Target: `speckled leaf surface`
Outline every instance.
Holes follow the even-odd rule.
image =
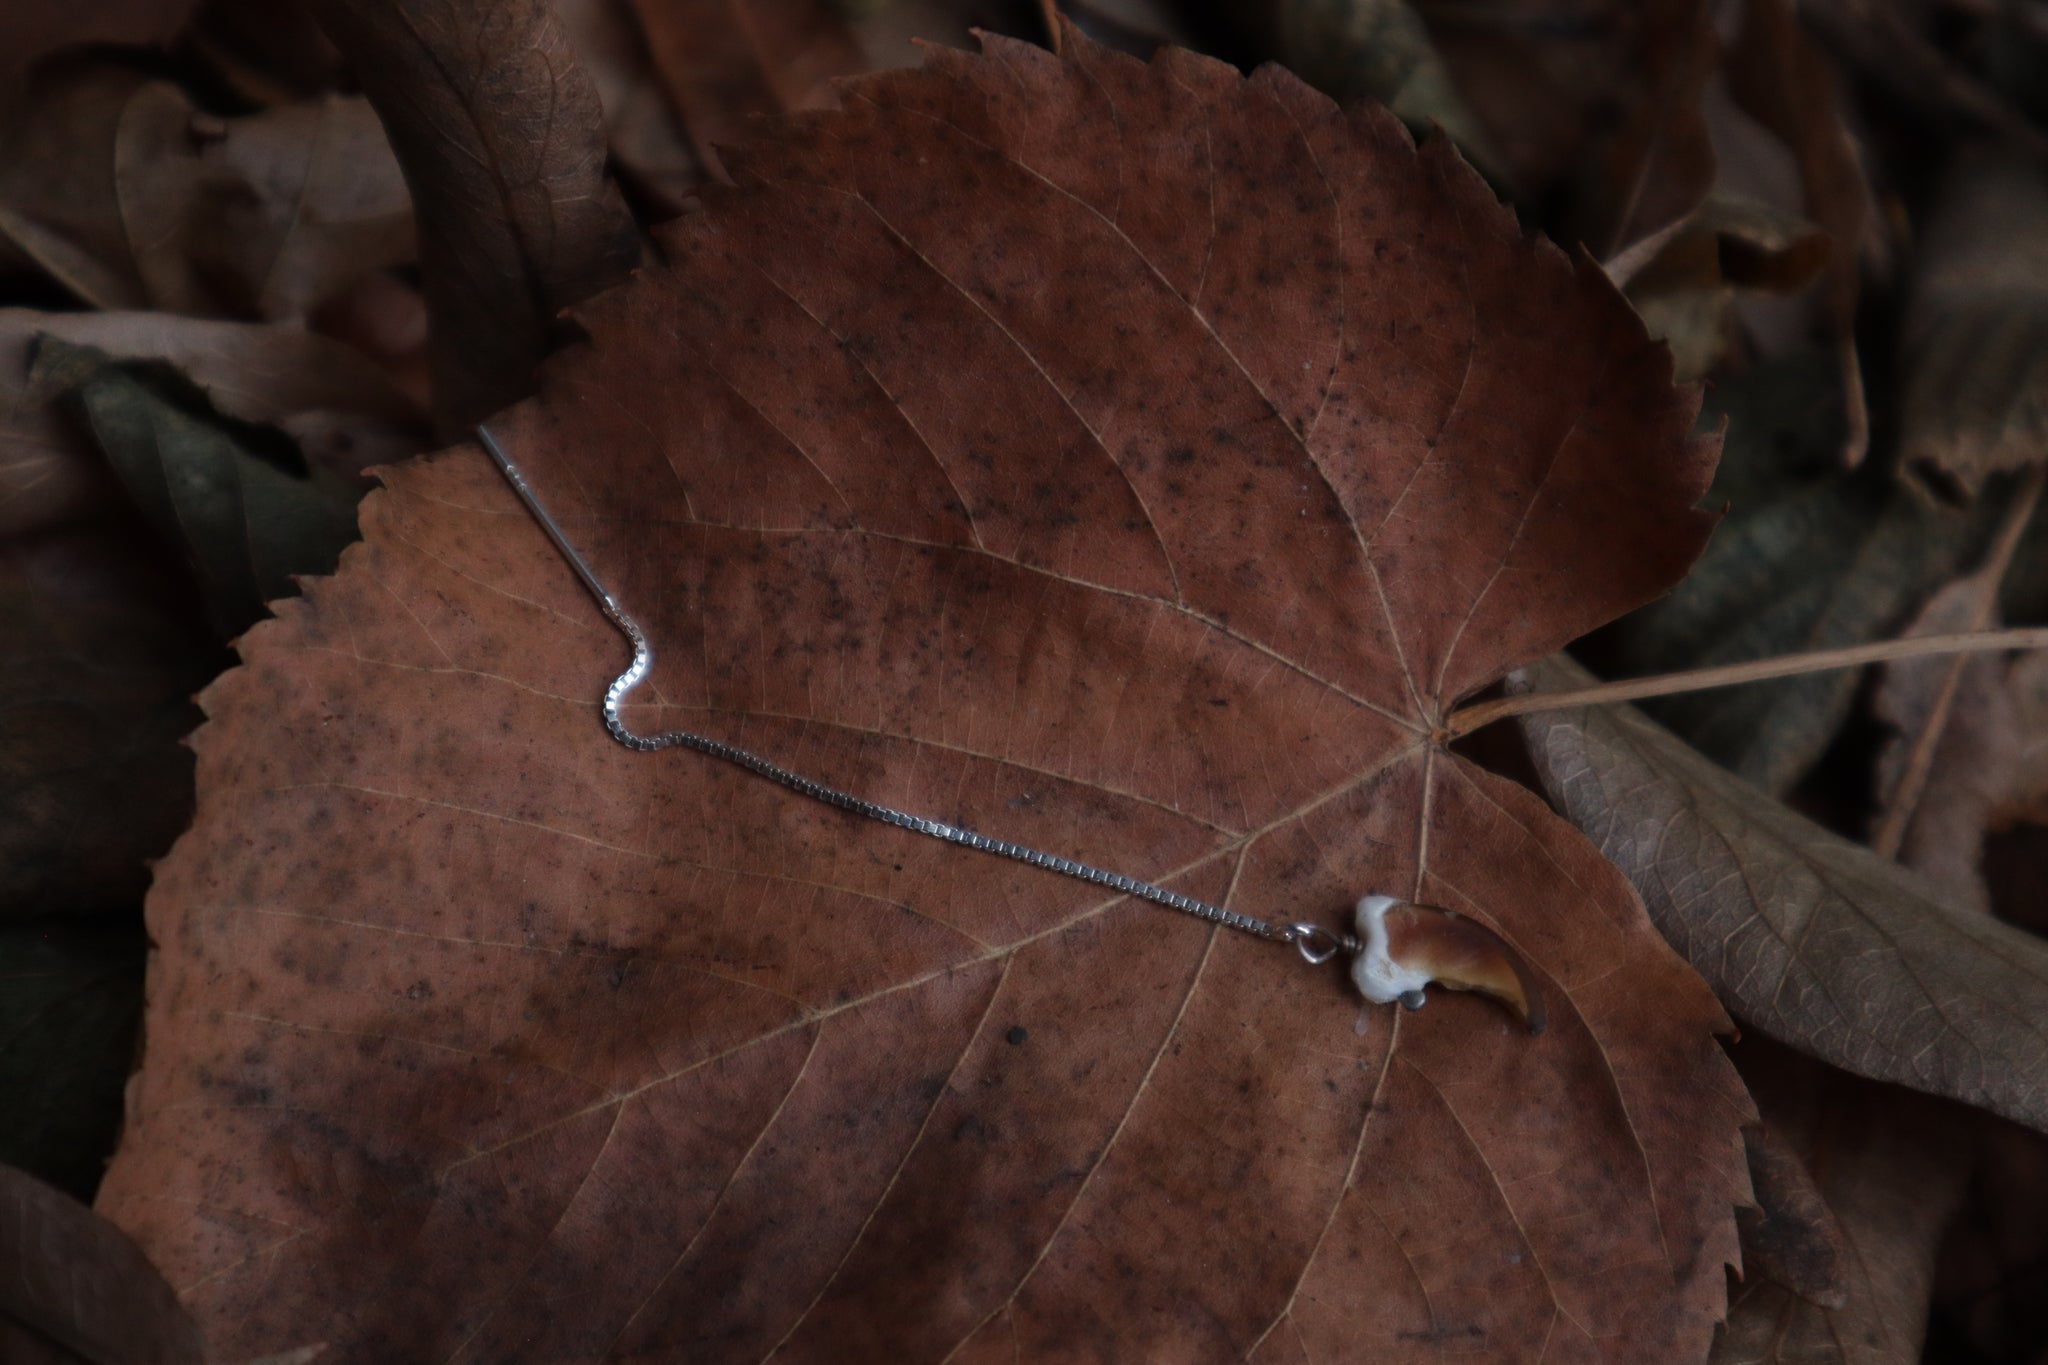
[[[1070,37],[1063,57],[1005,41],[848,87],[845,112],[805,116],[727,162],[739,185],[667,233],[669,263],[582,310],[590,337],[494,428],[660,652],[630,720],[715,734],[865,796],[1145,877],[1267,918],[1336,921],[1369,888],[1416,895],[1491,924],[1535,965],[1551,1027],[1533,1040],[1482,999],[1445,995],[1400,1018],[1279,946],[834,811],[692,754],[632,754],[605,738],[595,705],[623,645],[476,449],[396,469],[362,510],[366,543],[242,642],[245,664],[206,693],[197,824],[158,872],[147,1057],[101,1206],[145,1245],[230,1355],[322,1339],[342,1361],[1675,1360],[1702,1358],[1723,1305],[1749,1102],[1712,1035],[1726,1018],[1591,845],[1529,793],[1442,750],[1437,725],[1453,701],[1670,586],[1700,549],[1713,448],[1687,436],[1695,403],[1595,269],[1527,239],[1457,159],[1268,70],[1251,78],[1180,52],[1141,66]]]

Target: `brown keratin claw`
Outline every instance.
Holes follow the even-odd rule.
[[[1365,947],[1354,959],[1352,973],[1361,993],[1377,1003],[1415,1000],[1426,984],[1479,993],[1498,1000],[1533,1034],[1541,1033],[1547,1021],[1543,1001],[1525,961],[1496,933],[1477,921],[1449,910],[1379,895],[1368,895],[1359,901],[1356,912],[1357,937]]]

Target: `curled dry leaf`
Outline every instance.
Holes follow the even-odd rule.
[[[545,0],[480,5],[461,0],[313,0],[312,10],[351,65],[382,121],[412,190],[419,231],[419,259],[432,328],[431,358],[436,416],[451,430],[463,427],[526,392],[557,313],[621,278],[638,256],[634,224],[604,172],[605,140],[602,104]]]
[[[1945,899],[1959,906],[1989,909],[1980,870],[1985,834],[1991,818],[2017,782],[2022,748],[2019,711],[2006,680],[2007,664],[2001,655],[1982,654],[1965,658],[1933,656],[1893,661],[1881,667],[1872,699],[1873,714],[1895,732],[1880,754],[1877,775],[1878,806],[1885,818],[1903,821],[1899,860],[1942,888]],[[1936,593],[1905,634],[1932,635],[1995,627],[1983,617],[1997,590],[1996,576],[1977,573]],[[1920,744],[1931,744],[1924,783],[1908,797],[1900,788]],[[1945,715],[1937,715],[1945,691],[1950,693]]]
[[[0,240],[24,261],[89,304],[101,307],[142,308],[151,304],[123,224],[112,156],[130,101],[151,83],[137,72],[108,64],[73,61],[51,65],[32,80],[0,129]]]
[[[1904,335],[1901,372],[1907,376],[1902,439],[1904,456],[1975,493],[1989,474],[2048,461],[2048,174],[2032,159],[1987,154],[1962,159],[1947,178],[1920,248]]]
[[[1937,886],[1815,825],[1706,759],[1630,707],[1536,713],[1522,720],[1531,754],[1554,800],[1632,880],[1656,924],[1746,1025],[1853,1073],[1949,1096],[2048,1130],[2048,943],[1942,898]],[[1540,691],[1581,684],[1591,677],[1569,661],[1549,660],[1528,671]]]
[[[1616,256],[1605,268],[1624,287],[1649,331],[1671,346],[1678,374],[1693,378],[1704,377],[1721,363],[1733,336],[1732,310],[1737,288],[1793,293],[1813,281],[1831,254],[1827,240],[1813,225],[1756,201],[1717,193],[1692,213]]]
[[[702,165],[723,179],[718,148],[742,142],[757,117],[832,104],[832,80],[866,69],[865,57],[843,15],[844,6],[827,0],[630,0],[650,56]]]
[[[1842,1228],[1790,1140],[1766,1112],[1764,1125],[1744,1132],[1755,1207],[1737,1210],[1743,1255],[1742,1272],[1745,1283],[1764,1278],[1819,1306],[1838,1309],[1846,1300],[1843,1265],[1845,1250]]]
[[[1713,242],[1712,269],[1684,282],[1694,288],[1721,284],[1791,293],[1810,283],[1829,256],[1827,240],[1812,223],[1760,201],[1724,192],[1716,193],[1682,217],[1638,241],[1608,261],[1605,268],[1618,285],[1627,286],[1670,253],[1702,240]]]
[[[610,161],[637,212],[663,219],[682,213],[706,175],[676,108],[671,104],[652,65],[646,39],[625,0],[556,0],[553,9],[575,51],[578,64],[588,74],[602,108]]]
[[[1919,1365],[1942,1230],[1955,1213],[1971,1174],[1971,1114],[1950,1105],[1850,1076],[1757,1039],[1746,1039],[1734,1052],[1770,1131],[1812,1172],[1839,1225],[1838,1292],[1828,1304],[1815,1303],[1783,1283],[1752,1274],[1732,1293],[1728,1323],[1715,1342],[1711,1365]]]
[[[1823,314],[1831,332],[1846,337],[1854,321],[1859,277],[1858,262],[1872,210],[1871,192],[1865,178],[1857,145],[1846,124],[1840,92],[1832,62],[1803,27],[1795,0],[1747,0],[1727,66],[1730,90],[1736,101],[1789,148],[1797,165],[1803,214],[1827,232],[1832,248]]]
[[[1828,62],[1799,25],[1789,0],[1756,0],[1740,7],[1741,21],[1726,47],[1716,38],[1716,7],[1693,5],[1690,18],[1699,27],[1672,60],[1668,114],[1655,101],[1637,114],[1617,143],[1621,153],[1637,147],[1660,154],[1636,167],[1638,192],[1620,201],[1629,211],[1623,231],[1593,240],[1628,245],[1608,262],[1611,275],[1630,280],[1630,295],[1652,331],[1671,342],[1681,376],[1706,376],[1743,340],[1770,353],[1824,334],[1839,354],[1853,325],[1858,267],[1871,201]],[[1826,283],[1810,303],[1777,305],[1766,326],[1753,291],[1789,295],[1803,290],[1825,272]],[[1849,443],[1860,455],[1866,418],[1855,402]],[[1860,398],[1860,380],[1848,385],[1851,399]],[[1645,112],[1662,113],[1646,126]],[[1612,220],[1611,208],[1593,221]]]
[[[68,1365],[206,1365],[205,1339],[156,1269],[119,1229],[74,1199],[14,1169],[0,1166],[0,1359]]]
[[[1117,1359],[1470,1358],[1681,1359],[1706,1350],[1747,1185],[1738,1131],[1752,1111],[1713,1035],[1726,1016],[1643,918],[1621,877],[1532,794],[1447,752],[1435,739],[1453,701],[1670,584],[1700,548],[1713,443],[1689,435],[1695,404],[1595,266],[1528,239],[1445,144],[1419,155],[1387,114],[1339,108],[1275,68],[1251,77],[1177,50],[1144,67],[1066,32],[1060,57],[1006,40],[850,86],[845,112],[808,115],[728,164],[740,184],[670,230],[667,265],[579,311],[591,341],[550,363],[542,396],[492,425],[661,652],[628,717],[744,743],[825,782],[1257,913],[1334,925],[1362,891],[1385,887],[1483,922],[1527,961],[1550,1011],[1537,1039],[1488,1002],[1453,993],[1367,1016],[1337,970],[1304,968],[1291,949],[843,813],[693,754],[635,754],[605,739],[595,700],[622,644],[476,449],[394,471],[338,575],[249,635],[198,739],[205,811],[157,876],[148,1055],[101,1205],[161,1258],[232,1353],[327,1339],[338,1359]]]
[[[230,119],[202,113],[177,87],[110,66],[69,62],[41,74],[0,144],[0,234],[56,281],[100,309],[152,308],[217,317],[297,320],[345,291],[358,277],[413,258],[409,197],[375,117],[364,100],[331,97]]]

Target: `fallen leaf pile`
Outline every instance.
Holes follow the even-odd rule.
[[[130,0],[0,15],[0,1244],[0,1356],[59,1361],[1181,1360],[2038,1362],[2048,1132],[2048,653],[1921,658],[1469,729],[1456,712],[1480,697],[2048,617],[2043,299],[2048,33],[2030,7],[1773,0],[1306,0],[1193,7],[1152,0],[401,0]],[[1336,964],[1072,879],[857,818],[685,749],[635,754],[606,738],[598,704],[629,648],[469,433],[481,418],[655,647],[626,722],[706,734],[862,796],[1280,922],[1342,927],[1367,891],[1444,907],[1506,943],[1549,1026],[1532,1038],[1499,1003],[1436,985],[1417,1012],[1365,1004]]]

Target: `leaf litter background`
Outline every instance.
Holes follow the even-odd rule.
[[[492,8],[416,4],[404,14],[333,3],[282,12],[217,1],[95,11],[91,16],[27,7],[10,14],[0,273],[6,299],[0,474],[12,600],[6,989],[0,993],[0,1065],[13,1103],[0,1128],[5,1157],[83,1193],[110,1144],[114,1099],[134,1027],[140,858],[161,848],[188,816],[185,756],[171,742],[195,715],[182,697],[221,665],[220,643],[257,617],[256,602],[288,590],[289,576],[330,566],[337,514],[346,514],[365,468],[428,446],[427,421],[445,431],[529,391],[532,361],[569,334],[547,324],[556,308],[591,294],[632,259],[634,226],[693,210],[747,114],[834,99],[822,79],[868,66],[916,61],[908,33],[969,45],[964,25],[976,21],[1045,42],[1054,35],[1039,15],[880,5],[854,16],[800,5]],[[1713,378],[1704,427],[1726,416],[1728,450],[1706,505],[1728,513],[1709,552],[1677,594],[1582,647],[1603,670],[1638,671],[2006,619],[2040,620],[2044,560],[2032,530],[2040,436],[2038,25],[2023,5],[1966,17],[1908,8],[1770,4],[1569,8],[1374,3],[1250,8],[1238,16],[1099,4],[1069,11],[1096,38],[1145,56],[1166,39],[1251,64],[1284,60],[1345,98],[1379,98],[1412,123],[1434,120],[1532,225],[1585,243],[1690,375]],[[2028,1305],[2038,1299],[2039,1141],[2019,1129],[1995,1127],[1938,1099],[1913,1102],[1877,1082],[1904,1083],[2037,1123],[2042,971],[2038,940],[1980,917],[1990,911],[2038,924],[2038,660],[1996,658],[1875,671],[1865,692],[1851,675],[1699,694],[1657,708],[1715,756],[1817,816],[1823,825],[1867,839],[1935,879],[1901,876],[1821,830],[1799,833],[1781,807],[1696,765],[1672,739],[1631,738],[1622,746],[1567,714],[1530,722],[1536,771],[1515,754],[1499,726],[1465,756],[1530,787],[1540,783],[1637,883],[1660,930],[1694,960],[1750,1037],[1733,1049],[1763,1105],[1763,1125],[1746,1131],[1758,1208],[1741,1213],[1745,1272],[1715,1359],[1917,1360],[1932,1303],[1931,1359],[2030,1359],[2048,1333]],[[641,1234],[650,1226],[646,1199],[679,1187],[673,1165],[607,1179],[588,1161],[499,1157],[493,1170],[586,1174],[579,1207],[628,1209],[608,1229],[542,1213],[565,1196],[516,1182],[457,1190],[421,1205],[423,1154],[449,1132],[500,1124],[510,1134],[522,1116],[493,1083],[422,1087],[418,1075],[469,1077],[484,1061],[403,1054],[348,1035],[236,1047],[209,1071],[210,1093],[244,1106],[239,1123],[265,1123],[263,1154],[227,1153],[204,1197],[213,1210],[295,1200],[353,1203],[359,1251],[320,1283],[299,1285],[321,1305],[249,1346],[265,1321],[294,1311],[266,1301],[272,1272],[315,1266],[312,1227],[216,1222],[171,1250],[144,1243],[163,1265],[216,1255],[228,1274],[173,1270],[172,1279],[216,1336],[214,1359],[300,1344],[290,1359],[334,1353],[319,1343],[387,1328],[421,1298],[400,1292],[385,1319],[337,1318],[335,1285],[431,1263],[417,1248],[486,1212],[558,1259],[491,1272],[560,1277],[578,1238]],[[480,623],[509,605],[479,586],[526,577],[549,608],[541,659],[490,670],[541,692],[519,714],[518,783],[471,781],[454,794],[496,825],[499,816],[560,828],[562,813],[589,814],[600,839],[642,850],[696,839],[695,860],[737,859],[709,842],[732,776],[685,819],[636,806],[629,818],[594,793],[598,768],[545,764],[530,744],[546,746],[550,710],[567,726],[559,751],[583,754],[598,682],[618,651],[479,464],[467,496],[431,501],[464,462],[455,457],[393,477],[394,492],[365,508],[372,545],[303,612],[243,646],[257,659],[277,640],[347,617],[346,645],[337,633],[293,665],[300,691],[245,670],[208,695],[221,716],[239,687],[264,725],[297,694],[305,745],[343,766],[376,763],[390,791],[449,762],[442,752],[335,742],[330,714],[429,744],[414,702],[372,716],[355,674],[405,656],[424,666],[414,686],[453,687],[440,649],[458,645],[493,660],[532,624],[484,633]],[[905,498],[915,479],[865,486],[850,475],[871,459],[838,452],[841,464],[773,485],[691,450],[699,480],[652,542],[594,476],[619,451],[645,450],[649,434],[612,436],[613,450],[593,451],[579,433],[623,423],[628,410],[670,411],[651,397],[641,348],[603,345],[605,327],[631,332],[610,302],[587,311],[600,342],[555,361],[542,409],[518,433],[533,457],[560,470],[549,497],[578,513],[607,573],[650,599],[641,609],[689,639],[690,622],[726,612],[738,651],[770,622],[816,640],[821,619],[842,647],[837,667],[802,661],[810,676],[841,686],[854,662],[880,667],[852,648],[889,649],[889,689],[920,666],[946,687],[978,675],[964,663],[925,662],[942,651],[925,601],[920,630],[852,593],[804,604],[802,618],[760,613],[738,584],[757,585],[771,566],[786,579],[811,565],[793,547],[772,565],[732,561],[724,599],[668,600],[678,580],[670,560],[713,552],[675,540],[700,513],[715,522],[743,505],[839,543],[857,507],[891,512],[939,546],[961,540],[955,507],[997,532],[1001,506],[1032,581],[1064,574],[1063,588],[1145,572],[1142,556],[1104,558],[1109,542],[1091,537],[1068,564],[1052,564],[1060,530],[1030,524],[1046,517],[1046,489],[1006,488],[977,505],[959,486]],[[697,683],[673,648],[657,685],[672,707],[645,708],[648,718],[770,707],[750,727],[778,725],[852,783],[900,780],[930,805],[1009,832],[1018,821],[1050,825],[1050,794],[1083,811],[1072,839],[1130,840],[1134,858],[1205,841],[1206,852],[1176,864],[1188,878],[1264,876],[1332,918],[1357,889],[1330,842],[1277,857],[1280,829],[1234,847],[1257,797],[1221,796],[1210,809],[1184,804],[1186,792],[1214,779],[1233,736],[1208,704],[1247,671],[1213,671],[1301,622],[1255,612],[1204,626],[1227,642],[1155,686],[1145,711],[1118,704],[1106,743],[1068,723],[1089,707],[1040,708],[1047,720],[1027,741],[1048,763],[1097,767],[1113,777],[1009,787],[952,752],[944,765],[922,758],[909,774],[872,738],[836,754],[815,717],[819,684],[797,695],[753,691],[783,679],[738,655],[716,689]],[[562,1101],[578,1084],[548,1065],[601,1084],[625,1075],[665,1074],[663,1060],[613,1054],[537,1022],[549,1008],[581,1021],[616,1007],[643,1011],[632,1044],[685,1028],[687,1009],[753,1028],[727,1002],[705,1003],[710,980],[659,959],[663,916],[620,913],[584,933],[590,891],[511,899],[518,936],[485,956],[501,965],[526,936],[583,922],[555,970],[573,958],[606,972],[603,982],[493,992],[481,1035],[454,1044],[487,1055],[502,1076],[549,1074],[523,1102]],[[1076,947],[1056,931],[1015,953],[992,1000],[1009,1001],[1033,978],[1017,965],[1071,954],[1112,975],[1105,989],[1136,991],[1134,963],[1201,961],[1182,1029],[1281,1007],[1249,988],[1229,998],[1207,992],[1240,968],[1252,987],[1300,993],[1285,1009],[1341,1024],[1342,1052],[1386,1065],[1383,1094],[1420,1062],[1439,1076],[1486,1071],[1486,1059],[1574,1045],[1548,1036],[1531,1045],[1471,999],[1434,999],[1425,1015],[1402,1019],[1397,1043],[1381,1017],[1353,1034],[1356,1008],[1278,949],[1224,941],[1188,949],[1202,926],[1151,921],[1128,908],[1124,951]],[[99,1313],[43,1285],[136,1285],[141,1263],[120,1250],[118,1235],[70,1231],[8,1240],[44,1253],[10,1269],[0,1317],[12,1352],[131,1359],[143,1339],[176,1358],[197,1358],[167,1295],[118,1287]],[[1479,1342],[1508,1359],[1535,1353],[1528,1336],[1556,1314],[1556,1297],[1489,1265],[1445,1240],[1417,1261],[1417,1273],[1472,1286],[1418,1309],[1396,1291],[1369,1304],[1341,1303],[1327,1234],[1286,1329],[1266,1334],[1262,1350],[1306,1342],[1318,1331],[1400,1330],[1404,1312],[1426,1328],[1409,1353],[1459,1350],[1457,1322],[1485,1324]],[[378,877],[417,875],[421,844],[386,869],[348,852],[333,832],[300,835],[292,853],[252,857],[257,837],[288,830],[320,797],[309,791],[261,801],[202,801],[202,830],[220,830],[218,902],[258,895],[330,915],[332,898],[372,896]],[[1331,738],[1315,765],[1383,762],[1375,798],[1397,798],[1405,781],[1409,826],[1385,827],[1398,798],[1350,823],[1384,844],[1341,856],[1372,861],[1375,877],[1415,841],[1416,735],[1390,723],[1358,734],[1342,682],[1305,712],[1302,696],[1253,687],[1231,725],[1310,719]],[[437,1006],[388,953],[372,962],[311,951],[320,940],[272,930],[267,957],[236,953],[233,979],[319,972],[327,983],[294,993],[288,1010],[448,1024],[457,1017],[447,996]],[[879,904],[922,906],[945,861],[925,852],[854,866],[853,846],[829,837],[836,817],[755,800],[770,876],[798,860],[853,898],[818,914],[850,916]],[[822,1323],[852,1303],[892,1304],[944,1280],[954,1300],[925,1298],[910,1317],[959,1316],[961,1299],[993,1293],[962,1274],[1005,1244],[976,1235],[914,1246],[877,1242],[866,1261],[848,1260],[836,1298],[820,1301]],[[1039,1136],[1085,1126],[1087,1114],[1025,1105],[1016,1086],[1048,1069],[1061,1041],[1087,1026],[1005,1026],[1000,1046],[957,1023],[910,1031],[931,1047],[950,1037],[944,1076],[1005,1077],[1011,1109]],[[1032,933],[1030,924],[1059,924],[1078,893],[989,868],[944,897],[952,921],[1003,947]],[[1714,1237],[1661,1294],[1635,1294],[1638,1336],[1688,1333],[1699,1356],[1727,1254],[1725,1195],[1696,1204],[1697,1224]],[[895,328],[874,327],[874,348],[832,347],[801,375],[818,400],[810,425],[785,413],[787,431],[822,430],[829,422],[874,427],[874,449],[894,452],[911,439],[870,402],[853,415],[835,405],[884,366]],[[415,1109],[384,1115],[377,1142],[319,1127],[257,1092],[277,1080],[333,1097],[354,1076],[406,1077]],[[1056,610],[1029,640],[1011,637],[1012,656],[1040,660],[1036,675],[1107,676],[1135,652],[1109,612],[1075,622]],[[954,961],[990,953],[929,925],[878,939],[865,959],[823,944],[783,945],[788,981],[816,994],[819,967],[887,974],[892,963]],[[660,445],[685,449],[709,430],[747,432],[761,466],[792,458],[715,376],[739,376],[767,343],[713,348],[684,432],[660,430]],[[1264,517],[1261,534],[1285,550],[1255,561],[1265,575],[1298,572],[1328,550],[1304,525],[1265,531],[1291,506],[1242,491],[1217,495],[1157,469],[1161,485],[1180,482],[1197,526]],[[917,751],[987,741],[1013,697],[960,699],[946,707],[926,691],[896,715],[857,723],[917,733]],[[1563,633],[1525,641],[1543,650],[1656,589],[1626,577],[1579,601],[1559,582],[1570,556],[1528,556],[1554,576],[1524,583],[1546,622]],[[1541,811],[1465,761],[1438,754],[1430,782],[1433,877],[1457,872],[1439,836],[1453,823],[1473,858],[1493,856],[1444,793],[1492,790],[1540,827]],[[1359,1145],[1352,1197],[1324,1207],[1356,1213],[1366,1193],[1386,1198],[1366,1162],[1409,1161],[1437,1206],[1470,1208],[1485,1176],[1440,1155]],[[1203,1067],[1241,1060],[1252,1045],[1223,1031],[1210,1063],[1162,1052],[1117,1149],[1128,1153],[1161,1123],[1147,1116],[1212,1084]],[[1675,1160],[1721,1162],[1691,1187],[1741,1185],[1725,1166],[1740,1111],[1735,1093],[1721,1122],[1681,1115]],[[920,1173],[984,1159],[1026,1128],[957,1128],[950,1148],[926,1125],[924,1166],[905,1165],[895,1188],[915,1191]],[[737,948],[721,939],[716,970],[748,965],[764,948],[764,926],[787,920],[788,898],[757,894]],[[211,1040],[194,1031],[195,1048],[223,1048],[249,1020],[230,1021],[219,981],[185,990],[176,1005],[206,1017]],[[1239,1251],[1243,1273],[1221,1276],[1241,1312],[1299,1251]],[[1163,1186],[1120,1186],[1116,1163],[1083,1179],[1125,1201],[1076,1225],[1121,1228],[1130,1208],[1154,1209]],[[1204,298],[1248,371],[1272,362],[1238,337],[1272,333],[1256,307],[1220,308],[1212,287]],[[1577,922],[1585,907],[1537,904],[1520,885],[1478,907],[1509,929],[1515,909],[1549,927]],[[1220,1111],[1241,1117],[1281,1104],[1300,1078],[1242,1066],[1254,1093],[1226,1096]],[[1425,716],[1523,653],[1491,638],[1472,675],[1425,690]],[[503,1308],[548,1319],[561,1330],[593,1330],[572,1293],[524,1296]],[[1320,1197],[1311,1183],[1259,1177],[1281,1193],[1248,1205],[1281,1228]],[[733,1261],[760,1227],[737,1181],[726,1206],[725,1243],[695,1250]],[[459,857],[453,841],[434,850],[434,863],[469,869],[475,882],[511,876],[501,840]],[[944,1089],[937,1065],[906,1058],[898,1070],[918,1074],[969,1118],[1000,1113],[990,1097]],[[1102,1294],[1079,1295],[1080,1317],[1039,1315],[1077,1335],[1107,1341]],[[448,591],[446,565],[397,556],[394,530],[434,543],[445,559],[474,571]],[[88,1216],[25,1193],[16,1205],[25,1228],[55,1228]],[[1187,602],[1242,596],[1254,588],[1195,575],[1170,584]],[[1380,677],[1372,627],[1327,661]],[[1399,639],[1437,635],[1402,601],[1399,566],[1388,572]],[[1380,347],[1379,364],[1422,375],[1438,356],[1425,346]],[[1298,1166],[1333,1129],[1293,1120],[1280,1130]],[[1165,1150],[1159,1170],[1213,1169],[1232,1148]],[[898,381],[888,401],[907,414],[935,383],[928,366]],[[688,226],[641,238],[636,252],[649,262],[697,240]],[[665,894],[703,898],[702,877],[642,874],[634,882]],[[1676,1010],[1661,1037],[1689,1046],[1716,1015]],[[721,295],[667,294],[659,326],[709,309]],[[1291,261],[1270,261],[1258,292],[1310,289]],[[736,277],[725,255],[678,257],[678,276]],[[607,786],[654,780],[630,771],[633,755],[598,751]],[[945,1220],[907,1195],[889,1208],[899,1230]],[[1612,1169],[1591,1173],[1577,1199],[1628,1198]],[[637,481],[673,503],[681,470],[641,468]],[[1610,1254],[1643,1227],[1632,1223],[1610,1244],[1553,1239],[1576,1256]],[[1298,188],[1301,171],[1246,158],[1249,176]],[[1497,1221],[1458,1222],[1466,1251],[1505,1235]],[[911,445],[907,471],[958,429],[936,423]],[[363,923],[384,923],[419,903],[409,894],[385,895]],[[1234,1327],[1178,1322],[1208,1350],[1232,1341]],[[503,764],[502,738],[463,740],[470,761]],[[328,1106],[360,1128],[374,1108],[355,1092]],[[1484,1056],[1431,1053],[1430,1038],[1486,1041]],[[1134,714],[1171,717],[1167,744],[1131,730]],[[403,607],[370,582],[435,584]],[[439,1272],[460,1279],[479,1259],[470,1244],[451,1252]],[[445,932],[412,952],[446,953],[485,935]],[[508,1329],[486,1306],[471,1349],[491,1354],[492,1332]],[[1519,1076],[1485,1093],[1495,1113],[1518,1103]],[[976,1208],[1059,1194],[1003,1186]],[[1010,1245],[1030,1240],[1029,1219],[993,1216]],[[813,1235],[830,1212],[803,1210],[808,1233],[790,1246],[821,1255]],[[1102,376],[1139,348],[1123,348],[1074,390],[1099,394]],[[1264,1050],[1305,1051],[1288,1028],[1259,1035]],[[1030,224],[976,226],[1006,250]],[[1569,1122],[1596,1135],[1613,1110],[1571,1111]],[[447,1331],[447,1304],[420,1309],[420,1331]],[[1314,379],[1276,378],[1275,411]],[[1473,190],[1468,233],[1489,223],[1489,198]],[[859,1165],[860,1144],[835,1143],[835,1172]],[[511,841],[526,866],[541,858],[534,830]],[[1049,132],[1012,118],[986,141]],[[1076,921],[1071,936],[1119,920],[1114,907]],[[868,510],[859,540],[901,533]],[[390,842],[390,818],[341,805]],[[1829,1061],[1765,1052],[1760,1033]],[[1066,160],[1086,162],[1103,153],[1082,143],[1060,144]],[[1655,970],[1609,991],[1663,989]],[[963,618],[954,629],[983,633],[993,654],[1001,632]],[[1317,615],[1357,604],[1346,593],[1316,600]],[[455,537],[458,506],[488,527]],[[1236,565],[1241,546],[1210,553],[1202,566]],[[241,1327],[213,1317],[237,1291]],[[307,680],[348,676],[315,702]],[[954,561],[924,569],[933,581],[956,582]],[[1375,1111],[1365,1131],[1397,1130],[1393,1114]],[[1683,536],[1657,544],[1676,562],[1687,558]],[[1187,826],[1171,837],[1157,826],[1170,808]],[[449,979],[474,982],[489,969],[464,963]],[[1610,872],[1590,860],[1581,879],[1596,887]],[[778,1305],[770,1298],[738,1310],[759,1320]],[[1574,1150],[1581,1170],[1606,1156],[1596,1136],[1591,1156]],[[1004,600],[1008,585],[973,578],[987,596]],[[302,762],[282,747],[250,762]],[[855,501],[841,501],[820,483],[827,472]],[[1062,956],[1061,990],[1083,993]],[[248,1174],[275,1171],[258,1200]],[[270,1249],[236,1266],[233,1246]],[[647,1144],[602,1148],[620,1162]],[[1316,321],[1315,307],[1293,308],[1289,322]],[[151,1029],[151,1071],[167,1029]],[[451,610],[475,594],[474,622]],[[1038,652],[1070,632],[1067,654]],[[296,1067],[275,1045],[319,1061]],[[991,298],[1016,281],[999,277],[985,287]]]

